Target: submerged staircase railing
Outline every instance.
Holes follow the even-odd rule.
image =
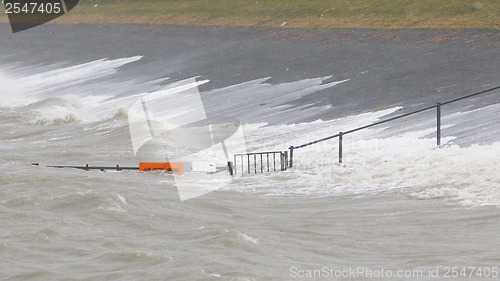
[[[339,139],[339,163],[343,163],[343,136],[349,134],[385,123],[406,117],[426,111],[436,108],[436,131],[437,147],[441,146],[441,107],[445,105],[476,96],[490,92],[500,89],[500,85],[495,87],[491,88],[471,94],[458,98],[447,101],[442,103],[438,102],[436,105],[430,106],[417,110],[390,118],[383,120],[370,124],[346,131],[317,140],[306,143],[301,145],[289,147],[290,155],[289,168],[293,167],[293,154],[295,149],[299,149],[305,147],[318,143],[332,139],[337,138]]]
[[[229,172],[235,175],[239,172],[243,175],[244,174],[253,174],[261,173],[279,171],[285,171],[288,167],[288,151],[272,151],[268,152],[262,152],[239,154],[234,155],[234,161],[232,164],[232,171]]]
[[[461,97],[444,102],[439,102],[435,105],[430,106],[383,120],[370,124],[329,136],[297,146],[290,146],[287,151],[258,152],[254,153],[238,154],[234,155],[234,163],[228,163],[230,168],[230,173],[235,175],[238,171],[242,174],[260,173],[276,171],[283,171],[293,167],[294,151],[301,148],[336,138],[339,140],[338,144],[339,148],[338,151],[339,163],[343,163],[343,136],[362,130],[423,112],[436,109],[436,143],[439,148],[441,145],[441,107],[448,104],[498,90],[500,86],[491,88]],[[272,154],[272,162],[268,159]],[[276,165],[276,159],[278,159],[279,166]],[[238,159],[242,162],[238,165]],[[241,172],[239,169],[241,166]]]

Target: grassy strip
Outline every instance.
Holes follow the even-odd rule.
[[[380,28],[384,29],[407,28],[441,28],[462,29],[475,28],[500,29],[500,0],[333,0],[168,0],[90,1],[83,1],[69,14],[56,20],[57,23],[105,23],[177,24],[184,25],[262,26],[278,27],[286,21],[286,27],[321,28]],[[0,20],[6,22],[6,15],[1,15]]]

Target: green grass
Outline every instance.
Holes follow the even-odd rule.
[[[443,28],[460,29],[475,28],[500,29],[500,0],[342,0],[175,0],[103,1],[83,1],[69,14],[56,20],[59,23],[132,23],[155,24],[208,25],[247,26],[266,26],[277,27],[286,21],[288,27],[323,28],[382,28],[386,29],[403,28]]]

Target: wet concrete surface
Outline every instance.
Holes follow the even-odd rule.
[[[323,118],[335,118],[355,113],[397,105],[404,107],[406,111],[500,85],[500,30],[385,30],[363,29],[302,29],[246,27],[217,27],[142,25],[67,25],[49,24],[12,35],[9,24],[0,24],[0,63],[27,66],[53,64],[58,65],[70,65],[105,58],[116,58],[143,55],[142,60],[121,68],[123,76],[143,82],[168,76],[173,81],[196,76],[212,81],[200,87],[201,92],[265,77],[271,77],[269,83],[282,83],[317,77],[332,76],[329,81],[350,80],[345,83],[304,97],[293,102],[298,105],[310,103],[321,104],[331,104],[335,110]],[[467,101],[474,107],[499,102],[498,94]]]

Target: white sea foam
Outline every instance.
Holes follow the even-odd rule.
[[[259,241],[257,238],[254,238],[244,233],[238,232],[238,238],[243,239],[241,240],[249,242],[256,245],[257,245]]]
[[[97,80],[105,78],[116,73],[119,68],[124,65],[141,59],[140,55],[135,57],[115,59],[114,60],[102,59],[87,63],[66,67],[60,68],[48,66],[44,68],[23,68],[21,73],[17,73],[16,68],[8,68],[0,71],[0,81],[2,86],[0,94],[2,106],[22,106],[52,97],[59,97],[62,95],[74,95],[87,96],[99,89]],[[92,82],[96,84],[88,84]],[[86,87],[81,86],[86,84]]]
[[[67,122],[92,122],[104,120],[112,117],[146,96],[156,99],[204,84],[210,81],[196,77],[180,81],[174,81],[166,85],[161,85],[167,78],[140,83],[129,79],[121,81],[112,76],[117,73],[120,67],[139,60],[141,56],[116,59],[102,59],[87,63],[60,68],[53,66],[26,68],[20,73],[18,68],[12,66],[0,70],[0,82],[2,86],[0,94],[0,105],[17,108],[27,107],[26,115],[30,122],[41,124]],[[284,120],[291,122],[307,118],[313,118],[330,109],[331,105],[318,105],[314,103],[299,105],[291,105],[295,100],[349,81],[347,80],[328,82],[332,77],[327,76],[277,84],[267,83],[268,78],[264,78],[228,86],[202,93],[205,111],[211,116],[222,114],[235,117],[246,122],[254,122],[267,119],[279,122]]]
[[[119,194],[117,194],[118,199],[124,204],[126,205],[127,203],[126,198]]]
[[[343,149],[343,164],[338,164],[338,138],[299,149],[294,150],[294,168],[286,172],[263,175],[249,176],[238,182],[241,189],[273,196],[294,195],[311,195],[322,196],[356,194],[371,194],[396,189],[406,191],[415,198],[424,199],[446,198],[468,206],[489,205],[500,205],[500,167],[498,163],[500,152],[500,142],[459,146],[452,143],[459,137],[448,135],[442,138],[442,148],[437,148],[435,134],[435,127],[420,126],[429,120],[420,120],[415,126],[422,129],[416,131],[406,130],[395,135],[379,137],[379,135],[387,135],[388,126],[376,127],[344,136]],[[274,126],[247,126],[247,137],[253,151],[285,150],[290,145],[296,145],[335,134],[340,131],[372,123],[400,108],[393,108],[380,111],[365,113],[335,120]],[[489,107],[470,112],[456,113],[452,116],[455,123],[447,125],[446,128],[459,128],[472,125],[466,117],[472,115],[489,114],[493,108]],[[284,145],[283,140],[289,142]]]
[[[303,194],[329,195],[334,194],[382,192],[393,189],[407,189],[413,197],[423,199],[445,198],[469,205],[500,205],[500,193],[496,191],[500,184],[498,158],[500,154],[499,139],[500,133],[497,129],[500,103],[477,109],[443,113],[443,147],[436,150],[435,119],[419,119],[408,126],[393,127],[387,124],[344,136],[343,164],[338,164],[338,146],[337,139],[295,150],[294,169],[285,172],[237,180],[237,189],[263,192],[270,195]],[[267,77],[201,93],[206,111],[231,115],[251,122],[243,126],[248,151],[286,150],[290,145],[298,145],[357,127],[375,122],[403,108],[397,107],[354,115],[328,121],[300,122],[301,119],[311,119],[328,110],[336,110],[330,105],[320,105],[312,103],[292,106],[293,101],[319,91],[333,87],[349,80],[325,82],[332,78],[328,76],[277,84],[267,83]],[[32,123],[73,122],[93,122],[109,118],[121,112],[146,94],[140,91],[126,94],[128,90],[151,88],[153,95],[166,95],[174,90],[205,84],[207,80],[186,84],[190,79],[161,86],[155,81],[131,87],[126,83],[113,81],[105,82],[102,78],[110,77],[123,65],[136,61],[141,57],[133,57],[113,60],[104,59],[84,64],[53,70],[33,70],[22,77],[13,72],[0,71],[2,105],[16,108],[16,112],[25,110]],[[296,122],[286,125],[268,125],[260,120]],[[121,205],[115,202],[111,208],[122,212]],[[200,152],[198,156],[203,160],[208,156]],[[114,86],[115,91],[104,91]],[[226,159],[215,159],[222,163]]]

